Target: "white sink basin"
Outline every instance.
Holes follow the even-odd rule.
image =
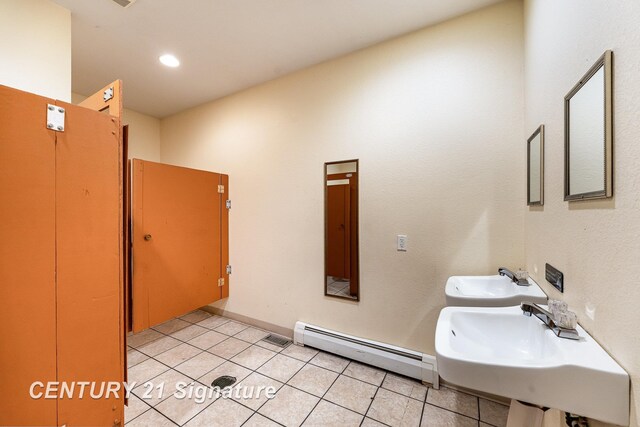
[[[577,340],[559,338],[536,317],[524,316],[520,307],[445,307],[440,314],[436,330],[436,348],[438,373],[444,380],[463,387],[557,409],[624,426],[629,425],[629,375],[578,325],[578,331],[581,338]]]
[[[536,283],[529,279],[530,286],[520,286],[514,283],[506,276],[494,275],[496,276],[453,276],[448,279],[445,287],[446,301],[447,306],[466,306],[489,307],[498,307],[518,305],[525,301],[540,304],[547,304],[547,296]]]

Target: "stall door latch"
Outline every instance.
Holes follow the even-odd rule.
[[[53,130],[59,132],[63,132],[65,125],[65,109],[56,105],[48,104],[47,107],[47,120],[46,125],[48,129]]]
[[[232,266],[230,265],[226,265],[226,274],[228,275],[232,274]]]

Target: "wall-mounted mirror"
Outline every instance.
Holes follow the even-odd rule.
[[[527,206],[544,205],[544,125],[540,125],[527,141]]]
[[[324,279],[325,295],[359,301],[359,264],[358,223],[358,160],[341,161],[325,163],[324,171],[325,211],[325,275]]]
[[[612,169],[613,124],[612,119],[612,51],[606,51],[569,93],[565,96],[565,201],[612,197],[613,192]]]

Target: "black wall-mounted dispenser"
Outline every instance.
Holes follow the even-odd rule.
[[[563,273],[554,267],[547,263],[545,265],[545,276],[546,280],[561,292],[564,293],[564,278]]]

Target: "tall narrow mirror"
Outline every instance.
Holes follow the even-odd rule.
[[[325,163],[324,171],[325,211],[325,275],[324,279],[325,295],[359,301],[359,255],[358,232],[358,160],[341,161]]]
[[[527,205],[532,206],[539,205],[543,205],[544,201],[544,125],[540,125],[527,141]]]
[[[565,97],[565,201],[612,197],[613,192],[612,175],[612,154],[613,134],[612,111],[612,51],[607,51],[601,57]]]

